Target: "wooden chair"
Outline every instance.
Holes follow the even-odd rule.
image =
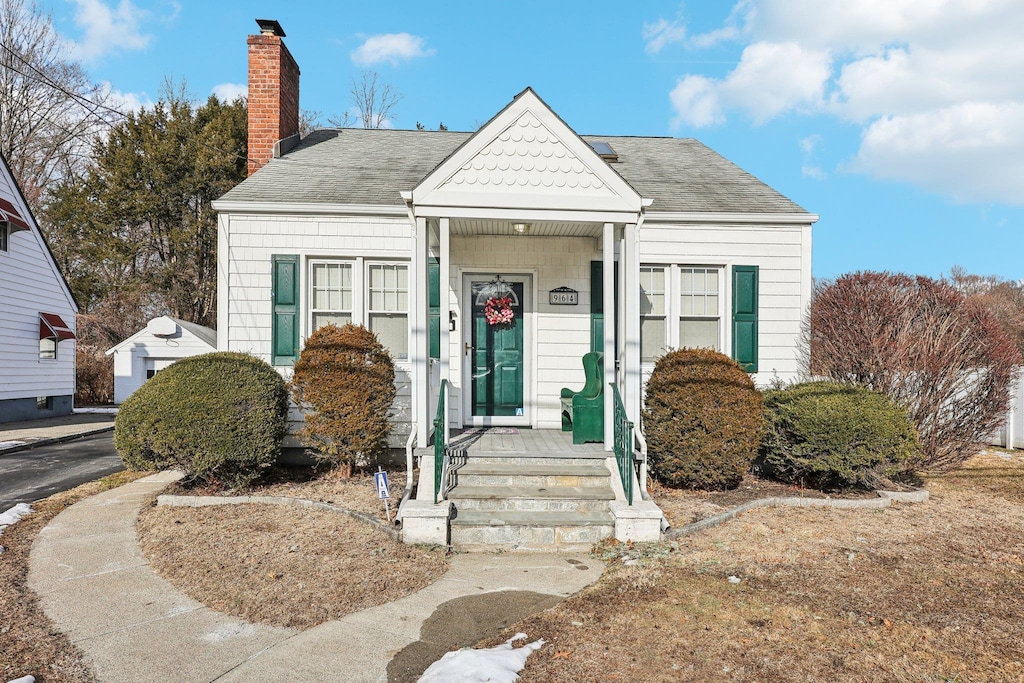
[[[580,444],[588,442],[602,442],[604,438],[604,379],[603,352],[589,352],[583,356],[582,361],[585,371],[586,383],[582,390],[575,392],[567,388],[561,389],[562,431],[573,431],[573,444]]]

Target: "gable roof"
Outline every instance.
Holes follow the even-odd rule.
[[[400,193],[412,190],[474,134],[465,132],[374,129],[335,129],[314,131],[289,152],[275,159],[224,195],[218,202],[341,204],[405,208]],[[618,155],[618,162],[608,165],[643,197],[654,200],[648,212],[685,212],[779,214],[807,214],[803,208],[698,141],[689,138],[582,135],[586,143],[607,142]]]
[[[176,318],[169,316],[161,316],[156,319],[165,318],[174,322],[180,327],[211,347],[216,350],[216,331],[210,328]],[[106,350],[104,355],[110,355],[121,349],[126,347],[134,342],[141,337],[150,333],[148,323],[147,325],[121,342]]]
[[[25,213],[19,211],[20,217],[30,225],[28,232],[36,236],[41,244],[48,263],[73,309],[79,311],[80,307],[63,273],[57,264],[53,253],[47,240],[33,214],[22,189],[15,178],[12,170],[5,156],[0,152],[0,166],[12,193],[16,194]]]

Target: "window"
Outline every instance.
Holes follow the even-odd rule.
[[[37,397],[37,410],[47,410],[52,411],[54,407],[53,397],[47,396]]]
[[[0,220],[0,251],[5,252],[9,250],[10,223],[6,221]]]
[[[667,342],[666,337],[666,320],[665,267],[645,267],[640,268],[640,285],[641,291],[640,304],[641,326],[641,358],[643,362],[652,362],[660,355]]]
[[[39,358],[43,360],[57,360],[57,338],[51,337],[46,337],[39,340]]]
[[[721,349],[720,272],[718,268],[681,267],[680,272],[679,347]]]
[[[408,359],[408,266],[404,264],[369,264],[368,269],[368,297],[367,316],[368,328],[375,333],[383,345],[390,350],[393,357],[397,359]]]
[[[330,323],[341,326],[353,321],[353,283],[352,278],[353,264],[348,262],[313,262],[311,268],[312,273],[310,291],[311,302],[310,307],[312,318],[310,332]]]
[[[364,325],[374,333],[395,359],[408,359],[409,266],[404,263],[368,262],[361,258],[349,260],[310,260],[309,270],[308,303],[309,308],[308,334],[329,322],[340,326],[351,322]]]

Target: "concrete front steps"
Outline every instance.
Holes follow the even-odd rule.
[[[604,453],[596,453],[589,457],[566,457],[564,453],[532,453],[528,456],[511,456],[506,453],[473,453],[456,472],[456,484],[447,495],[454,507],[450,521],[450,542],[455,549],[464,551],[507,550],[543,550],[574,551],[587,550],[595,542],[615,534],[615,522],[609,506],[614,497]]]

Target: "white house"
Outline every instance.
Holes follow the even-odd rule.
[[[6,160],[0,155],[0,299],[0,423],[64,415],[72,413],[75,388],[75,318],[78,307],[31,212]]]
[[[156,373],[183,358],[216,351],[216,332],[210,328],[168,316],[151,319],[146,327],[104,352],[113,356],[114,388],[114,402],[119,405],[148,379]]]
[[[399,397],[393,414],[395,446],[412,432],[418,446],[446,439],[447,431],[495,426],[532,439],[562,427],[561,388],[581,388],[585,380],[581,358],[590,351],[603,352],[603,376],[621,394],[623,415],[639,426],[643,378],[664,348],[710,345],[742,362],[760,384],[797,375],[800,321],[811,292],[811,226],[818,218],[693,139],[579,135],[528,87],[475,132],[340,129],[298,135],[298,70],[276,22],[260,22],[264,34],[250,37],[249,143],[250,177],[213,204],[219,212],[218,349],[254,352],[287,375],[307,336],[320,324],[353,321],[373,329],[397,360]],[[497,327],[487,322],[487,303],[506,294],[515,322]],[[615,438],[613,391],[604,392],[603,448],[611,452]],[[442,381],[447,383],[444,433],[432,434]],[[421,483],[418,499],[444,498],[444,492]]]

